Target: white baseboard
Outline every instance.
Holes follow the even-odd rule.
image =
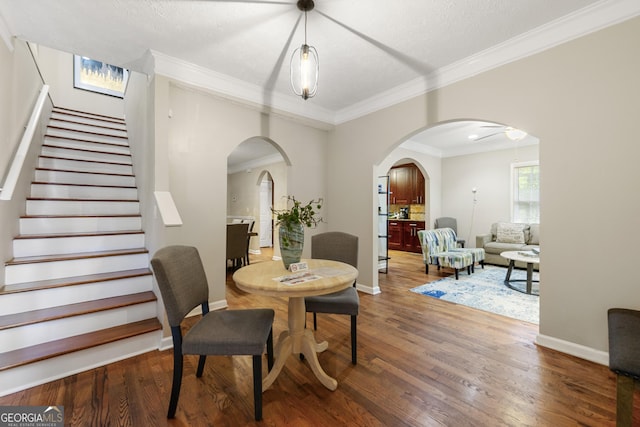
[[[609,365],[609,353],[556,338],[540,334],[536,338],[535,344],[574,356],[606,366]]]
[[[376,295],[380,293],[382,292],[378,286],[372,287],[374,286],[368,286],[358,283],[356,285],[357,290],[371,295]]]

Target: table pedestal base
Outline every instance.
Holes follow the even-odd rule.
[[[263,391],[270,387],[279,374],[289,356],[303,354],[313,372],[318,379],[324,386],[333,391],[337,388],[337,381],[333,378],[326,374],[320,365],[316,354],[325,350],[329,347],[327,342],[317,343],[312,330],[305,328],[305,308],[304,297],[290,297],[288,308],[288,320],[289,330],[282,332],[279,336],[274,353],[275,353],[275,361],[272,369],[263,381]]]

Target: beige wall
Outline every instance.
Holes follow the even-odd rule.
[[[42,46],[37,46],[35,50],[35,56],[45,80],[51,87],[51,96],[55,105],[60,107],[95,113],[120,118],[124,116],[124,105],[121,98],[114,97],[74,88],[73,79],[73,54],[59,51]]]
[[[0,186],[4,185],[4,181],[33,110],[36,100],[43,85],[26,43],[18,40],[14,40],[14,48],[11,52],[4,43],[0,43]],[[34,136],[13,194],[12,200],[0,200],[0,260],[0,288],[5,284],[4,261],[13,258],[12,239],[19,234],[19,218],[25,211],[25,199],[29,192],[33,171],[46,128],[52,105],[47,98],[39,122],[36,126]]]
[[[451,157],[443,159],[442,190],[442,216],[449,216],[457,218],[458,228],[458,235],[467,241],[467,247],[475,247],[475,235],[488,233],[491,224],[500,221],[510,222],[511,212],[511,163],[539,160],[539,146],[529,146],[507,150],[501,150],[489,153]],[[477,188],[475,205],[472,189]]]
[[[636,260],[635,252],[622,249],[621,242],[636,243],[640,238],[640,229],[635,226],[640,216],[640,194],[636,189],[640,174],[637,162],[640,157],[640,146],[637,142],[637,122],[640,109],[640,54],[640,17],[468,79],[434,92],[341,125],[330,135],[329,216],[332,229],[349,230],[360,236],[361,248],[373,248],[375,168],[400,142],[413,132],[440,121],[464,118],[479,118],[508,124],[526,130],[540,139],[542,230],[542,272],[540,342],[576,354],[606,363],[607,337],[607,309],[614,306],[640,308],[636,281],[629,273]],[[375,283],[375,251],[362,250],[359,262],[360,272],[359,282]],[[353,215],[339,215],[348,208]]]
[[[189,244],[198,247],[204,262],[210,286],[210,300],[217,301],[225,299],[225,268],[227,200],[227,156],[242,142],[252,137],[268,138],[279,146],[290,163],[286,176],[286,187],[289,193],[303,200],[326,196],[326,181],[325,176],[327,132],[297,123],[274,115],[264,116],[260,110],[221,98],[172,81],[165,77],[156,75],[154,89],[155,117],[155,190],[170,191],[183,221],[183,226],[159,229],[158,244]],[[324,226],[308,232],[304,256],[310,255],[309,236],[323,230]]]

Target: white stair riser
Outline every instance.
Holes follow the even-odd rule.
[[[107,119],[99,117],[93,115],[73,113],[72,114],[68,114],[64,112],[53,110],[51,117],[55,119],[60,119],[83,123],[110,127],[119,129],[126,130],[126,125],[124,121],[120,120]]]
[[[138,200],[137,188],[107,187],[99,186],[64,185],[46,184],[31,184],[31,198],[75,199],[104,200]]]
[[[105,153],[89,151],[76,150],[64,148],[56,147],[43,146],[41,153],[44,156],[56,157],[68,159],[80,160],[97,161],[101,162],[122,164],[129,165],[133,163],[130,155],[125,155]]]
[[[58,287],[26,292],[17,292],[3,295],[2,299],[3,309],[3,316],[22,312],[49,308],[69,304],[77,303],[129,294],[139,293],[152,290],[153,284],[151,275],[140,276],[121,279],[89,283],[80,285]]]
[[[124,165],[109,163],[91,162],[53,158],[40,157],[38,163],[38,167],[48,169],[52,169],[83,172],[104,173],[133,175],[133,169],[131,165]]]
[[[88,349],[37,362],[0,372],[0,396],[4,396],[74,374],[102,366],[140,354],[158,349],[161,341],[161,331],[154,331],[149,333]]]
[[[13,239],[13,251],[14,257],[22,257],[66,254],[114,250],[127,249],[132,249],[144,247],[145,238],[143,233],[135,233],[137,234],[114,235],[86,236],[61,237],[57,238],[39,238]]]
[[[156,317],[156,301],[92,313],[28,325],[19,327],[0,330],[0,353],[14,350],[56,340],[118,326],[129,323],[148,319]]]
[[[105,185],[129,187],[134,187],[136,184],[134,176],[85,173],[71,172],[48,170],[36,170],[35,175],[35,181],[40,182],[76,184],[95,185]]]
[[[94,142],[80,141],[69,139],[53,138],[47,135],[44,140],[44,144],[58,147],[82,149],[87,150],[107,152],[127,155],[131,154],[130,149],[128,145],[100,144]]]
[[[139,213],[139,202],[129,201],[69,201],[47,200],[43,201],[35,200],[28,200],[26,206],[27,215],[130,215]]]
[[[69,138],[86,140],[96,142],[114,144],[118,144],[123,145],[128,143],[126,139],[113,136],[105,135],[99,135],[83,132],[74,131],[70,130],[47,128],[47,135],[52,135]]]
[[[57,120],[59,119],[52,118],[49,124],[54,127],[70,129],[70,130],[84,132],[105,134],[120,137],[127,137],[127,133],[125,129],[120,129],[114,126],[112,127],[105,123],[97,124],[98,123],[93,124],[83,123],[77,120],[65,119]]]
[[[147,253],[138,254],[124,255],[68,260],[22,264],[13,264],[5,266],[5,284],[9,285],[27,282],[73,277],[78,276],[144,268],[148,268],[149,264],[149,257]]]
[[[62,217],[20,218],[20,234],[24,235],[41,234],[47,234],[79,232],[104,232],[126,230],[140,230],[142,227],[142,221],[140,216],[131,216],[127,217]]]

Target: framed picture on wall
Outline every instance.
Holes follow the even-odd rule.
[[[129,71],[126,69],[95,60],[82,56],[74,55],[74,88],[86,90],[116,97],[123,98],[127,85],[129,75]]]

